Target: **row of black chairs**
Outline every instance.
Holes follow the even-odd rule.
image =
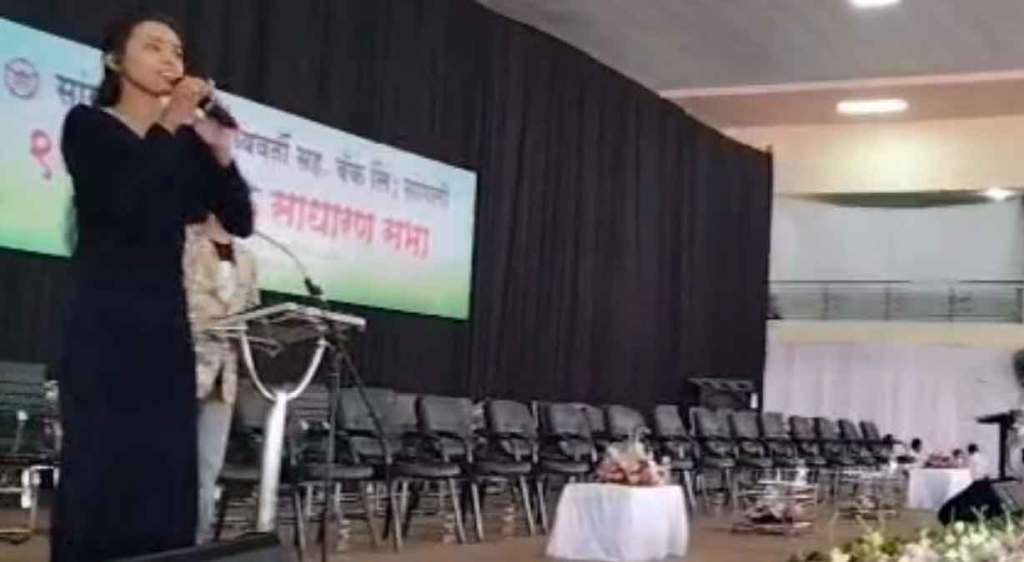
[[[365,510],[357,515],[368,523],[371,535],[377,543],[371,509],[375,499],[364,495],[382,483],[387,491],[384,536],[390,535],[396,549],[400,549],[423,490],[436,487],[449,505],[445,508],[454,515],[457,540],[467,541],[463,514],[472,511],[472,527],[478,541],[484,538],[482,494],[491,482],[501,482],[520,507],[529,533],[548,529],[547,493],[552,484],[591,479],[605,444],[635,438],[646,440],[660,458],[670,459],[672,470],[686,486],[688,501],[694,502],[691,476],[697,465],[689,450],[692,444],[676,406],[659,406],[653,433],[641,412],[618,404],[601,407],[577,403],[525,403],[507,400],[489,400],[475,404],[470,398],[404,394],[382,388],[365,388],[365,396],[355,389],[343,389],[338,397],[336,422],[338,458],[332,467],[325,466],[327,396],[322,387],[311,387],[293,410],[282,488],[291,491],[296,515],[309,514],[309,489],[330,473],[330,481],[363,491]],[[242,495],[258,482],[258,452],[254,446],[262,419],[258,414],[233,426],[251,450],[244,461],[232,454],[220,478],[226,489],[225,500]],[[296,523],[301,536],[306,522],[298,515]],[[228,502],[221,501],[221,524]],[[333,501],[335,511],[341,502]]]
[[[366,521],[375,545],[379,540],[374,524],[375,489],[386,489],[383,537],[389,536],[399,551],[424,492],[435,488],[446,513],[454,517],[456,538],[467,542],[465,514],[471,513],[471,525],[477,540],[484,540],[482,498],[491,483],[508,492],[521,509],[528,533],[548,529],[547,497],[553,484],[592,479],[603,448],[612,442],[638,438],[648,445],[658,460],[667,462],[677,482],[683,486],[688,503],[695,508],[697,493],[707,498],[706,477],[715,473],[735,503],[736,471],[752,474],[806,468],[816,475],[848,468],[873,467],[888,461],[894,444],[881,438],[875,423],[800,417],[750,411],[726,412],[697,408],[690,411],[690,432],[678,406],[658,405],[646,415],[627,406],[487,400],[479,404],[466,397],[402,394],[386,388],[343,389],[338,397],[336,423],[338,456],[332,467],[325,463],[327,404],[325,389],[313,386],[293,409],[283,488],[292,492],[299,534],[303,536],[304,516],[310,515],[311,487],[327,478],[341,487],[360,490],[365,508],[357,515]],[[248,464],[230,460],[221,477],[228,491],[258,483],[255,452]],[[249,425],[236,423],[236,430],[256,432],[263,421],[257,417]],[[335,519],[342,520],[341,501],[333,501]]]
[[[734,411],[712,411],[705,408],[694,408],[691,413],[701,472],[718,471],[735,505],[736,486],[733,471],[743,472],[753,480],[767,473],[775,473],[778,477],[804,469],[810,479],[821,481],[822,476],[827,477],[825,491],[835,493],[842,474],[849,471],[876,469],[893,459],[902,464],[910,464],[915,459],[905,455],[895,456],[895,447],[899,444],[890,436],[882,437],[875,422],[863,421],[858,424],[848,419],[833,420],[823,417],[792,416],[787,420],[783,414],[776,412]]]
[[[888,462],[896,442],[881,438],[876,423],[868,421],[857,424],[847,419],[833,420],[822,417],[813,418],[793,416],[787,421],[782,413],[745,411],[713,411],[703,408],[695,408],[692,413],[695,433],[704,453],[711,458],[725,458],[733,460],[734,464],[760,470],[803,467],[836,469],[862,467],[875,467]]]

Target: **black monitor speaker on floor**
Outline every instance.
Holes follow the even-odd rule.
[[[1019,516],[1024,509],[1024,484],[1014,479],[999,480],[981,479],[974,482],[966,489],[946,502],[939,511],[938,517],[943,526],[958,521],[975,522],[981,519],[997,519],[1009,516]]]
[[[734,378],[694,378],[689,381],[698,388],[698,405],[713,410],[725,409],[737,411],[748,410],[760,410],[760,397],[756,385],[749,380]]]
[[[164,552],[135,557],[118,559],[112,562],[285,562],[284,550],[275,535],[267,534],[260,534],[246,537],[238,540]]]

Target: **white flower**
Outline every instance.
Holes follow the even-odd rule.
[[[830,553],[829,562],[850,562],[851,556],[843,552],[838,548],[833,548]]]

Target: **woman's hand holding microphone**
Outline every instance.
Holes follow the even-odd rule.
[[[224,127],[212,120],[198,115],[199,104],[212,95],[215,90],[212,82],[186,75],[176,83],[159,121],[167,130],[174,132],[182,125],[191,125],[199,137],[207,144],[220,165],[226,167],[230,165],[233,159],[232,152],[235,131]]]

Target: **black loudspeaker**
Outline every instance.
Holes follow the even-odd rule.
[[[976,522],[979,518],[984,519],[997,518],[1018,513],[1024,510],[1024,484],[1015,480],[986,480],[977,480],[961,493],[955,496],[943,505],[938,514],[939,521],[944,525],[957,521]]]
[[[695,378],[688,381],[698,388],[698,405],[713,410],[725,409],[738,411],[747,410],[760,410],[760,397],[756,386],[750,380],[726,378]]]
[[[267,534],[260,534],[251,536],[234,541],[200,546],[135,557],[118,559],[110,562],[284,562],[285,558],[283,549],[275,535]]]

